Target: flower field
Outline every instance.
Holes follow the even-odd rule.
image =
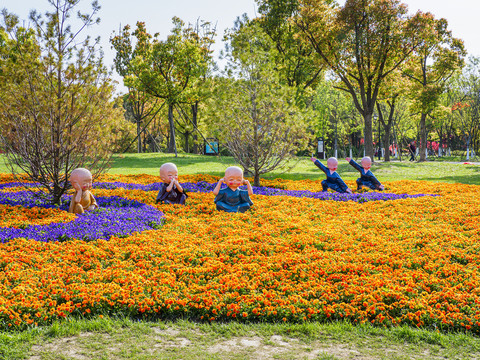
[[[154,204],[159,177],[146,175],[104,176],[95,183],[93,192],[103,210],[81,219],[65,212],[63,208],[38,207],[9,175],[0,175],[0,320],[2,330],[46,324],[68,316],[102,316],[108,314],[122,314],[139,318],[160,319],[186,318],[207,321],[252,321],[289,322],[347,320],[355,323],[366,322],[381,326],[404,324],[442,330],[466,330],[480,334],[480,279],[478,273],[480,261],[480,186],[411,181],[386,182],[385,194],[368,192],[352,195],[322,194],[320,181],[264,181],[265,188],[255,188],[253,210],[243,214],[231,214],[216,211],[210,189],[218,179],[207,175],[181,176],[180,180],[189,193],[186,207]],[[67,235],[47,242],[57,231]],[[32,240],[34,231],[44,236]],[[99,233],[89,238],[85,231]],[[121,227],[129,223],[130,233]],[[347,181],[347,185],[354,188],[354,181]]]

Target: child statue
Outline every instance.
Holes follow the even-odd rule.
[[[361,165],[360,165],[352,159],[348,157],[346,159],[350,165],[360,172],[361,177],[356,180],[357,186],[357,190],[361,190],[363,185],[373,190],[384,190],[384,186],[379,182],[370,170],[372,162],[370,157],[366,156],[361,159]]]
[[[326,179],[322,181],[322,185],[323,191],[327,191],[329,187],[330,188],[335,191],[341,193],[347,193],[352,194],[352,192],[341,178],[339,174],[336,171],[338,167],[338,160],[334,157],[329,158],[327,161],[327,168],[319,160],[312,156],[311,161],[327,175]]]
[[[185,205],[187,195],[178,181],[178,171],[176,165],[172,163],[166,163],[161,165],[159,172],[161,178],[163,182],[159,191],[156,198],[156,203],[161,202],[167,204],[178,204]]]
[[[70,176],[70,181],[75,191],[72,198],[69,209],[69,213],[81,214],[86,211],[90,211],[99,207],[93,195],[89,190],[91,189],[92,185],[92,175],[88,169],[82,168],[78,168],[73,170]]]
[[[220,179],[212,193],[216,195],[215,200],[217,210],[229,212],[244,212],[250,209],[253,204],[249,196],[253,194],[253,191],[249,181],[243,178],[243,170],[235,165],[226,169],[224,178]],[[247,186],[247,190],[237,189],[244,184]],[[226,183],[227,188],[220,190],[222,183]]]

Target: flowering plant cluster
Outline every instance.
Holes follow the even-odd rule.
[[[320,191],[313,192],[308,190],[287,190],[264,186],[258,187],[252,186],[254,195],[277,196],[308,197],[323,200],[346,201],[364,202],[371,201],[383,201],[424,196],[424,194],[417,194],[413,195],[405,194],[399,194],[379,192],[364,192],[351,194],[345,193],[328,192]],[[148,184],[125,183],[116,181],[117,182],[101,182],[95,183],[94,187],[104,189],[113,189],[120,188],[132,190],[158,191],[163,183],[159,182]],[[181,183],[184,190],[191,192],[212,192],[217,183],[211,183],[204,181],[189,182]],[[241,186],[240,188],[246,189],[246,186]],[[226,188],[225,184],[221,187]]]
[[[394,201],[320,201],[313,197],[253,195],[254,207],[248,212],[234,214],[216,211],[212,192],[190,191],[187,206],[155,204],[156,191],[139,188],[94,188],[94,197],[119,197],[151,206],[164,213],[165,222],[161,228],[139,232],[123,237],[113,235],[109,239],[86,242],[77,238],[67,242],[44,242],[17,238],[0,245],[0,327],[4,329],[46,324],[56,319],[71,316],[100,316],[117,313],[151,319],[189,318],[202,321],[287,321],[292,322],[346,320],[356,323],[370,322],[379,326],[405,324],[434,329],[480,332],[480,221],[480,186],[407,181],[385,182],[387,192],[398,194],[428,194],[441,195],[402,198]],[[273,180],[265,182],[266,187],[291,191],[297,189],[318,193],[321,189],[320,181]],[[119,176],[107,175],[99,181],[145,185],[158,182],[158,176]],[[216,182],[216,177],[196,175],[180,177],[182,183]],[[22,208],[22,214],[5,209],[19,207],[9,203],[0,208],[10,219],[19,219],[28,209]],[[19,191],[20,188],[4,188],[0,193]],[[14,180],[3,174],[0,181],[6,183]],[[45,223],[47,214],[38,218]],[[57,209],[51,209],[55,219]]]
[[[12,192],[2,191],[0,195],[0,205],[13,205],[17,212],[21,212],[25,216],[37,220],[39,212],[38,208],[48,209],[55,217],[56,221],[47,221],[47,223],[25,224],[14,223],[9,227],[0,227],[0,242],[5,242],[17,238],[23,238],[41,241],[64,241],[74,239],[81,239],[87,241],[99,239],[109,239],[112,235],[121,236],[127,236],[135,232],[158,228],[162,223],[163,214],[154,207],[135,201],[116,196],[96,198],[100,209],[76,216],[67,212],[71,196],[64,196],[61,204],[55,213],[55,206],[48,203],[43,199],[35,197],[35,192],[26,191]],[[32,208],[28,213],[23,207]],[[56,216],[60,218],[58,222]]]

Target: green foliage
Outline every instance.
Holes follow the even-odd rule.
[[[397,0],[378,1],[372,0],[347,0],[344,6],[339,9],[335,2],[324,0],[299,0],[299,12],[292,20],[301,31],[301,35],[305,41],[311,44],[323,62],[335,75],[342,83],[342,89],[350,95],[357,109],[364,118],[365,151],[367,155],[373,156],[372,116],[380,89],[387,76],[401,65],[421,43],[418,30],[423,26],[421,17],[417,15],[411,17],[407,16],[407,8]]]
[[[159,39],[159,34],[151,35],[147,32],[144,22],[137,22],[137,28],[132,34],[136,41],[133,46],[129,26],[124,27],[122,34],[113,38],[112,43],[117,50],[116,65],[117,71],[124,76],[126,86],[145,91],[153,96],[164,99],[170,104],[194,102],[199,96],[194,87],[200,79],[206,75],[211,65],[211,52],[209,48],[214,31],[208,30],[206,34],[200,36],[196,30],[190,26],[186,28],[183,21],[174,16],[173,21],[174,27],[171,34],[163,41]]]
[[[185,26],[184,22],[175,16],[173,20],[174,27],[166,40],[159,40],[159,34],[151,35],[147,31],[144,23],[138,22],[135,30],[131,34],[129,25],[125,26],[121,33],[111,39],[112,44],[116,51],[115,65],[118,73],[124,77],[124,83],[129,89],[130,94],[129,99],[132,105],[134,118],[139,128],[141,122],[149,116],[153,118],[158,110],[154,113],[145,110],[145,104],[152,111],[155,107],[151,98],[162,99],[168,108],[168,116],[170,132],[169,137],[169,152],[176,151],[174,115],[174,106],[181,104],[195,104],[206,96],[203,84],[213,64],[211,56],[210,46],[213,42],[215,30],[211,28],[209,23],[202,23],[195,26]],[[183,124],[184,134],[193,130],[189,122],[195,123],[195,119]],[[138,149],[140,153],[141,148],[139,140]]]
[[[415,50],[415,54],[407,63],[403,73],[411,81],[410,92],[412,103],[412,110],[421,114],[420,119],[420,160],[424,161],[426,157],[425,153],[428,130],[427,118],[435,109],[439,103],[441,94],[445,91],[445,86],[448,79],[453,75],[455,71],[463,66],[464,61],[463,59],[466,53],[462,41],[453,37],[451,31],[448,30],[448,22],[444,19],[435,19],[433,15],[429,13],[419,13],[423,26],[418,30],[422,40],[420,44]]]
[[[19,168],[34,180],[41,183],[53,197],[53,202],[58,202],[61,196],[69,187],[67,180],[71,171],[77,167],[87,167],[95,173],[101,172],[109,158],[110,146],[115,140],[113,128],[119,115],[112,102],[113,88],[107,71],[100,58],[96,57],[98,40],[92,44],[89,38],[78,39],[82,29],[97,22],[94,17],[100,6],[94,1],[91,14],[77,14],[82,22],[80,30],[73,30],[68,20],[78,4],[78,0],[63,0],[51,4],[53,9],[42,16],[35,11],[31,12],[32,29],[25,29],[18,25],[18,18],[4,10],[1,40],[4,45],[0,49],[0,121],[3,144],[12,172]]]
[[[478,141],[480,141],[480,58],[471,57],[463,72],[454,77],[449,83],[449,92],[451,96],[448,99],[450,102],[452,117],[456,123],[468,148],[473,145],[473,150],[478,150]]]
[[[306,131],[307,123],[305,116],[306,112],[296,106],[296,93],[294,88],[283,85],[279,79],[279,73],[274,70],[274,65],[270,50],[272,44],[270,39],[255,25],[242,27],[236,32],[229,34],[231,41],[226,57],[229,61],[227,72],[232,79],[217,82],[219,86],[216,93],[217,110],[215,116],[219,132],[220,141],[224,143],[235,158],[245,170],[252,173],[254,177],[254,184],[258,185],[260,175],[270,172],[277,168],[283,168],[296,152],[305,148],[308,138]]]
[[[313,48],[308,44],[300,40],[297,35],[299,30],[294,23],[288,21],[290,17],[298,11],[298,0],[289,0],[285,1],[271,0],[257,0],[259,7],[259,11],[262,16],[252,21],[258,22],[263,30],[272,39],[274,46],[274,57],[276,65],[276,70],[280,73],[280,77],[288,86],[297,87],[301,92],[309,88],[315,89],[323,78],[323,71],[324,67],[316,56]]]
[[[363,128],[363,121],[354,106],[349,95],[339,90],[334,88],[336,83],[324,81],[319,84],[316,89],[316,94],[313,103],[315,114],[313,122],[316,136],[323,137],[329,143],[332,149],[336,130],[337,138],[341,145],[351,145],[358,146],[357,142],[361,136]],[[357,141],[353,141],[354,137]]]

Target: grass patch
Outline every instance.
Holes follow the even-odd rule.
[[[297,324],[261,324],[217,323],[211,324],[197,323],[181,320],[173,322],[139,322],[126,318],[112,318],[106,317],[102,319],[69,319],[55,323],[48,327],[33,329],[14,334],[1,334],[0,357],[13,360],[29,358],[34,359],[193,359],[302,359],[306,358],[323,359],[345,359],[349,358],[370,359],[385,359],[387,353],[389,359],[470,359],[480,356],[480,339],[463,334],[442,334],[435,331],[419,330],[403,327],[389,329],[375,328],[369,325],[354,326],[348,323],[339,322],[324,324],[313,323]]]
[[[226,167],[237,164],[232,157],[221,156],[223,157],[186,154],[180,154],[177,158],[169,154],[154,153],[146,154],[118,154],[113,157],[109,173],[129,175],[134,174],[143,174],[158,175],[160,165],[166,162],[174,162],[179,169],[179,174],[205,174],[223,177]],[[382,162],[374,163],[372,170],[380,181],[411,180],[424,180],[442,182],[472,184],[480,185],[480,165],[466,165],[460,162],[448,162],[430,161],[422,163],[414,163],[406,161],[393,161],[388,163]],[[276,170],[262,177],[266,179],[280,178],[290,180],[297,180],[308,179],[313,180],[324,179],[324,174],[306,157],[296,159],[289,164],[292,169],[287,172],[283,170]],[[340,160],[338,171],[344,180],[355,180],[358,176],[358,172],[351,167],[345,160]]]
[[[148,153],[144,154],[114,154],[108,173],[115,174],[129,175],[140,174],[159,175],[159,167],[166,162],[173,162],[178,166],[180,175],[197,174],[205,174],[223,177],[226,167],[234,165],[238,165],[232,157],[224,156],[209,156],[179,153],[177,158],[173,154],[156,153]],[[377,162],[373,164],[372,170],[380,181],[411,180],[422,180],[453,183],[475,184],[480,186],[480,165],[469,165],[462,162],[429,161],[421,163],[414,163],[406,161],[392,161],[390,162]],[[290,170],[279,169],[262,176],[266,179],[273,179],[278,178],[290,180],[300,180],[305,179],[316,180],[324,178],[324,174],[310,161],[308,157],[293,159],[289,164]],[[340,159],[338,171],[344,180],[355,180],[358,176],[358,172],[351,167],[344,159]],[[0,154],[0,173],[10,173],[4,162],[5,157]]]

